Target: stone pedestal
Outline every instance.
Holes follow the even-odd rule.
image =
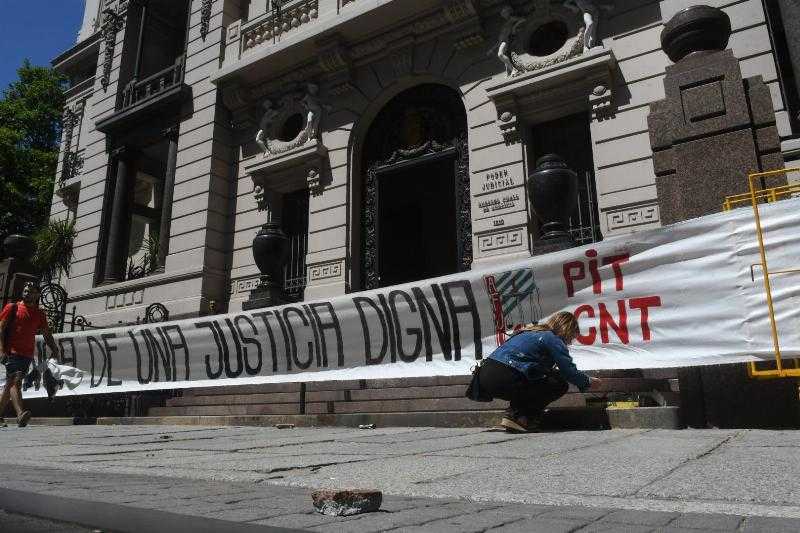
[[[667,67],[664,81],[666,98],[651,105],[648,123],[653,154],[661,222],[668,224],[720,211],[726,196],[749,191],[747,174],[784,167],[770,93],[760,76],[743,79],[738,61],[730,50],[725,50],[730,34],[730,22],[724,11],[706,6],[696,6],[679,12],[666,24],[661,37],[663,49],[676,64]],[[798,424],[798,393],[796,380],[750,381],[744,364],[684,368],[679,371],[682,415],[685,423],[691,427],[792,427]],[[784,176],[763,182],[761,188],[785,184]]]

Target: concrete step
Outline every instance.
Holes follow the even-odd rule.
[[[366,424],[374,424],[378,427],[483,427],[490,428],[498,425],[503,414],[501,410],[475,411],[366,413],[285,415],[159,416],[128,418],[98,418],[97,424],[238,426],[273,426],[279,424],[291,424],[297,427],[317,427],[326,426],[355,427]],[[646,428],[677,429],[682,427],[677,406],[622,409],[578,408],[555,408],[547,411],[542,429],[549,430],[592,430],[622,428]]]
[[[301,425],[328,425],[332,419],[334,425],[352,420],[373,419],[392,425],[485,425],[499,422],[498,414],[507,407],[507,402],[500,400],[484,403],[470,402],[463,395],[471,376],[438,376],[428,377],[270,384],[188,389],[179,397],[167,399],[163,407],[151,407],[146,414],[157,419],[200,419],[241,421],[246,420],[299,420]],[[573,386],[565,396],[551,404],[553,427],[592,428],[611,427],[611,420],[622,419],[622,415],[603,409],[609,400],[639,400],[640,405],[657,406],[675,406],[679,400],[669,377],[643,377],[641,371],[623,372],[605,371],[602,389],[588,393],[580,393]],[[667,427],[676,427],[677,421],[659,422]],[[635,418],[623,424],[643,424]],[[676,409],[669,409],[664,413],[677,413]]]

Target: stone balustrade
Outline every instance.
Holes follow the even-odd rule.
[[[123,110],[131,107],[151,98],[159,95],[183,82],[184,74],[185,58],[182,54],[176,60],[174,64],[144,79],[140,80],[134,79],[129,82],[123,91],[122,104]]]
[[[263,13],[248,20],[238,20],[228,26],[226,42],[226,62],[236,61],[257,49],[275,44],[284,38],[322,19],[326,20],[328,24],[336,25],[336,18],[352,5],[356,4],[358,0],[287,0],[280,10],[267,10]]]

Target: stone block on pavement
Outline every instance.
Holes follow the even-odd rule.
[[[339,490],[323,489],[312,492],[312,500],[315,508],[319,513],[331,516],[349,516],[357,514],[378,511],[382,502],[382,492],[375,490]]]

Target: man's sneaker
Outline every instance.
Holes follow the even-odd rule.
[[[26,410],[17,417],[17,425],[21,428],[26,426],[32,415],[31,411],[27,410]]]
[[[5,422],[4,418],[0,417],[0,428],[4,428],[7,427],[7,423]]]

